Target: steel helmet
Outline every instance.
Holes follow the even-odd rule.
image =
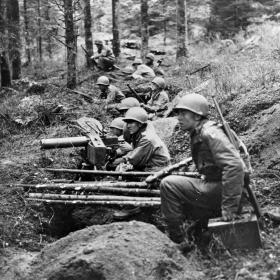
[[[100,40],[95,40],[94,44],[95,42],[95,45],[103,45],[103,42]]]
[[[209,105],[207,100],[206,99],[206,98],[199,94],[187,94],[180,98],[177,104],[174,109],[175,111],[181,109],[188,110],[192,112],[201,116],[205,116],[206,117],[209,113]]]
[[[134,107],[140,107],[140,103],[139,102],[136,98],[132,97],[128,97],[128,98],[123,99],[120,104],[118,109],[121,110],[127,110]]]
[[[138,58],[137,58],[133,61],[132,65],[138,65],[143,64],[143,63],[142,59]]]
[[[125,124],[123,120],[123,118],[119,117],[120,118],[116,118],[111,122],[110,127],[111,128],[116,128],[120,130],[123,130],[123,128]]]
[[[146,56],[146,58],[148,58],[154,61],[155,57],[153,53],[148,53]]]
[[[123,73],[127,74],[131,74],[135,71],[133,67],[131,66],[127,66],[121,70]]]
[[[152,81],[152,83],[157,85],[158,87],[162,89],[165,88],[166,84],[165,85],[165,80],[163,78],[159,77],[155,77]]]
[[[97,80],[96,84],[98,85],[102,85],[109,86],[109,79],[105,76],[100,76]]]
[[[136,121],[142,124],[143,124],[147,123],[148,119],[148,115],[146,111],[143,108],[139,107],[133,107],[135,108],[130,108],[126,113],[125,118],[122,120],[126,122],[131,120],[132,121]]]

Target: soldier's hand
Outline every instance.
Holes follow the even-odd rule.
[[[237,214],[232,212],[228,210],[222,210],[222,220],[225,221],[231,221],[236,219],[237,218]]]

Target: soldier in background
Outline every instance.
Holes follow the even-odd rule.
[[[100,40],[95,40],[95,44],[97,48],[97,54],[91,57],[91,58],[96,66],[100,69],[105,71],[109,71],[114,69],[115,58],[113,53],[111,49],[108,47],[103,45],[103,42]]]
[[[133,61],[132,66],[134,67],[135,71],[132,75],[133,78],[136,79],[146,79],[153,78],[156,76],[154,70],[150,67],[144,64],[142,60],[143,59],[138,58]]]
[[[109,80],[108,77],[104,76],[100,76],[97,80],[96,84],[97,84],[100,90],[100,97],[101,99],[105,99],[107,105],[115,103],[120,103],[125,97],[125,96],[121,91],[121,90],[113,85],[111,85]]]
[[[148,53],[146,56],[146,60],[145,64],[154,70],[156,76],[164,76],[165,73],[164,72],[161,68],[159,64],[160,61],[161,63],[161,60],[158,61],[158,65],[156,65],[155,58],[154,54],[152,53]]]
[[[142,106],[149,114],[149,119],[151,119],[155,116],[160,117],[162,117],[164,112],[167,108],[167,106],[169,102],[169,98],[168,94],[165,90],[166,84],[164,79],[160,77],[157,77],[153,79],[152,84],[152,90],[151,97],[148,102],[147,104],[141,104],[141,108]]]

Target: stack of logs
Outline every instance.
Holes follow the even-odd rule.
[[[100,176],[118,177],[118,180],[110,181],[94,181],[86,182],[80,181],[71,183],[66,180],[62,182],[55,181],[47,184],[27,185],[21,185],[25,189],[28,200],[51,203],[75,204],[108,205],[125,205],[145,207],[160,206],[160,192],[158,188],[158,184],[149,184],[142,180],[153,174],[148,172],[118,172],[94,170],[80,170],[58,169],[47,169],[46,171],[58,173],[85,173]],[[178,172],[173,174],[196,177],[198,173],[190,172]]]

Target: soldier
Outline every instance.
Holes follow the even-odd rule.
[[[164,112],[167,108],[169,101],[168,93],[165,90],[166,85],[164,79],[160,77],[157,77],[153,79],[152,84],[152,94],[150,99],[147,104],[141,104],[141,108],[142,106],[149,114],[150,112],[149,119],[151,119],[155,116],[162,117]]]
[[[123,131],[125,124],[125,123],[121,117],[118,117],[113,120],[110,125],[110,132],[113,136],[117,136],[118,137],[119,147],[116,151],[116,157],[120,157],[123,156],[133,149],[132,148],[130,144],[125,141],[123,135]]]
[[[244,179],[244,163],[240,157],[239,153],[231,143],[221,127],[207,118],[209,111],[207,100],[202,96],[198,94],[187,94],[180,99],[174,110],[177,115],[181,129],[189,132],[191,139],[191,147],[192,157],[197,169],[202,176],[202,179],[191,178],[180,176],[168,176],[162,180],[160,185],[162,208],[162,213],[166,220],[170,238],[175,242],[180,244],[179,246],[183,251],[191,249],[189,242],[186,242],[182,225],[186,218],[191,218],[199,221],[196,228],[203,237],[203,232],[207,233],[207,227],[208,219],[221,211],[222,216],[225,221],[234,219],[237,213],[240,201]]]
[[[154,128],[151,123],[148,123],[148,114],[144,109],[139,107],[135,107],[128,110],[123,120],[127,123],[127,130],[130,134],[131,138],[130,138],[133,150],[123,157],[116,160],[115,164],[126,163],[132,165],[134,170],[153,170],[164,167],[170,163],[170,156],[168,150],[166,146],[155,132]]]
[[[121,90],[116,87],[112,85],[110,85],[109,79],[105,76],[100,76],[97,80],[96,84],[97,84],[101,92],[100,97],[102,99],[106,99],[107,106],[108,104],[119,103],[125,98],[125,96],[121,91]]]
[[[111,49],[106,46],[104,46],[102,41],[100,40],[95,40],[95,44],[97,48],[97,54],[91,57],[99,69],[100,68],[101,70],[108,71],[113,70],[114,68],[115,58]]]
[[[155,76],[154,70],[150,67],[144,64],[143,63],[142,59],[137,58],[132,64],[133,68],[134,66],[135,71],[132,75],[133,78],[136,79],[154,78]]]
[[[154,70],[155,74],[158,76],[164,76],[164,71],[160,68],[159,63],[161,63],[161,60],[158,61],[158,65],[155,65],[155,57],[153,53],[148,53],[146,56],[146,62],[145,64]]]
[[[118,108],[117,108],[121,115],[121,116],[125,116],[125,112],[126,113],[128,109],[135,107],[140,107],[140,103],[139,102],[136,98],[132,97],[128,97],[124,99],[123,99],[119,105]]]

